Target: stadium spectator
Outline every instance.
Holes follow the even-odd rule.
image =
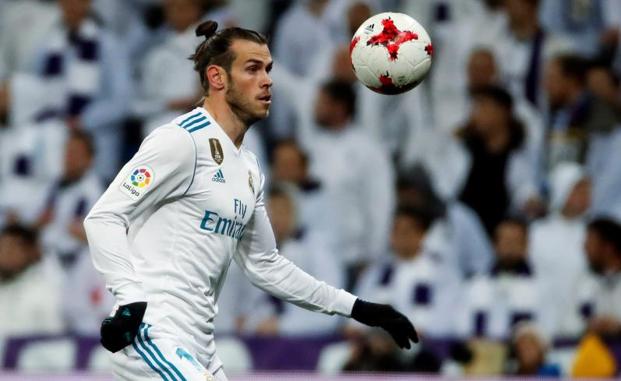
[[[86,132],[79,130],[72,130],[65,145],[63,172],[48,189],[46,205],[34,224],[41,232],[41,245],[46,256],[50,256],[61,265],[63,271],[62,282],[62,306],[66,330],[86,334],[98,333],[100,321],[108,315],[113,299],[105,289],[103,280],[93,267],[88,254],[88,248],[82,220],[103,191],[101,181],[92,169],[94,150],[92,139]]]
[[[307,0],[296,2],[281,16],[277,23],[272,45],[274,58],[287,70],[297,76],[305,77],[310,75],[311,66],[316,58],[324,49],[328,49],[331,45],[331,39],[324,12],[331,0]],[[270,119],[272,130],[272,134],[278,138],[290,137],[295,133],[292,127],[300,123],[296,108],[287,102],[287,93],[275,87],[273,96],[274,106],[271,111]]]
[[[501,1],[489,0],[484,1],[462,0],[449,0],[445,1],[429,0],[404,0],[402,7],[405,14],[413,15],[423,25],[432,37],[434,46],[433,69],[426,80],[429,92],[430,103],[424,107],[431,109],[432,119],[434,128],[445,133],[453,130],[462,122],[460,114],[454,112],[453,105],[461,101],[467,88],[465,67],[471,50],[483,46],[490,46],[502,32],[506,21],[506,16]]]
[[[596,62],[589,66],[586,79],[587,88],[593,95],[604,101],[605,101],[614,106],[618,109],[620,106],[620,101],[619,96],[621,91],[620,88],[620,78],[611,67]]]
[[[83,219],[103,192],[103,188],[99,178],[92,169],[93,158],[95,154],[94,147],[91,137],[86,133],[80,130],[75,130],[70,133],[65,146],[64,167],[63,174],[56,180],[47,197],[47,203],[45,209],[36,222],[37,229],[41,229],[41,242],[45,252],[57,256],[65,269],[69,270],[75,262],[88,248],[86,237],[83,226]]]
[[[309,157],[294,140],[283,140],[276,143],[272,150],[272,158],[271,162],[272,172],[272,181],[276,183],[291,183],[297,188],[296,197],[296,218],[299,224],[309,231],[316,232],[324,237],[328,245],[334,249],[337,238],[335,234],[336,228],[335,224],[334,207],[324,184],[309,173]],[[317,221],[323,221],[319,225]]]
[[[514,357],[510,362],[506,374],[510,375],[544,377],[561,377],[561,370],[558,365],[547,361],[546,356],[550,346],[549,342],[541,332],[536,325],[530,322],[522,322],[515,327],[512,334],[511,351]]]
[[[483,48],[473,50],[469,58],[467,67],[468,75],[468,87],[469,91],[473,91],[478,88],[485,86],[496,85],[501,85],[501,80],[498,65],[493,51]],[[513,96],[515,113],[517,118],[521,120],[524,124],[527,132],[526,137],[529,148],[533,153],[533,159],[537,165],[540,165],[544,133],[544,125],[542,115],[523,97],[519,97]]]
[[[593,214],[603,213],[621,218],[621,193],[617,191],[621,188],[621,129],[617,123],[611,130],[593,133],[589,145],[586,165],[589,173],[593,180],[593,203],[592,210]],[[587,83],[589,91],[603,103],[609,105],[607,109],[598,111],[600,120],[613,120],[621,116],[621,89],[618,75],[609,67],[601,65],[594,65],[588,70]]]
[[[399,360],[399,354],[397,349],[382,332],[374,331],[369,333],[364,337],[356,341],[350,350],[350,355],[343,367],[342,371],[353,372],[401,372],[405,370],[405,365]]]
[[[539,18],[544,28],[549,32],[564,36],[571,44],[572,50],[588,58],[593,58],[615,48],[618,38],[621,9],[617,1],[604,0],[576,1],[567,2],[563,0],[541,0],[541,6],[539,10]]]
[[[509,211],[522,209],[528,200],[537,196],[537,189],[535,177],[536,168],[526,146],[526,132],[522,123],[515,118],[512,97],[508,92],[498,86],[488,86],[472,91],[473,104],[469,122],[458,133],[462,145],[468,157],[469,162],[458,197],[465,204],[471,207],[479,216],[488,234],[492,236],[497,225]]]
[[[301,147],[309,154],[311,174],[325,184],[328,195],[333,200],[337,241],[337,253],[347,266],[348,276],[347,285],[352,286],[361,269],[385,250],[394,201],[394,189],[393,170],[387,154],[380,143],[351,121],[355,112],[356,97],[351,84],[340,80],[330,80],[317,87],[312,81],[306,81],[275,65],[272,74],[275,89],[279,89],[294,106],[299,116],[300,123],[296,132],[296,138]],[[373,220],[372,229],[366,225]]]
[[[409,132],[410,127],[409,122],[418,126],[428,126],[430,116],[426,106],[427,99],[424,92],[412,92],[407,95],[396,95],[388,97],[370,90],[357,80],[351,64],[349,37],[347,42],[343,42],[338,36],[344,34],[342,30],[331,36],[331,43],[324,46],[317,52],[307,73],[304,77],[307,82],[320,86],[324,82],[335,79],[351,83],[356,93],[356,102],[355,113],[353,117],[354,123],[364,129],[374,138],[383,144],[384,148],[398,163],[398,167],[407,167],[407,153],[416,137]],[[333,25],[336,15],[347,13],[347,23],[340,22],[340,29],[347,29],[353,34],[364,20],[371,16],[372,2],[358,1],[334,1],[329,3],[326,10],[326,16]],[[278,94],[278,87],[274,90]],[[299,118],[299,113],[295,115]]]
[[[541,282],[541,277],[534,270],[529,260],[528,247],[528,227],[525,222],[517,218],[504,218],[496,228],[494,241],[496,257],[493,265],[486,274],[475,277],[468,282],[460,299],[461,303],[460,315],[454,320],[460,336],[464,338],[475,337],[497,340],[506,340],[511,338],[513,328],[519,321],[526,321],[547,322],[545,312],[542,308],[545,298],[545,284]]]
[[[552,335],[563,337],[574,337],[580,333],[581,326],[576,324],[572,301],[573,295],[578,295],[577,282],[583,277],[587,270],[587,266],[583,251],[586,229],[585,219],[590,205],[591,193],[591,184],[583,168],[575,163],[564,163],[558,165],[550,177],[550,214],[544,218],[533,223],[530,230],[530,253],[535,272],[545,277],[546,287],[554,296],[555,304],[547,307],[557,316],[551,320],[555,321],[556,330]]]
[[[567,51],[570,47],[567,41],[545,30],[540,24],[538,17],[538,11],[540,0],[507,0],[504,2],[507,18],[507,23],[504,31],[496,39],[495,52],[500,61],[500,67],[504,83],[512,94],[516,97],[526,99],[535,107],[541,110],[545,110],[544,94],[541,80],[543,76],[544,65],[548,58],[562,51]]]
[[[403,372],[431,374],[438,374],[441,368],[441,359],[434,351],[428,348],[418,348],[410,353],[404,354],[399,352],[388,336],[382,332],[375,330],[368,333],[363,337],[358,339],[350,349],[350,356],[344,365],[342,370],[348,372]]]
[[[38,245],[37,233],[33,230],[20,225],[11,225],[4,228],[0,233],[0,337],[39,334],[53,334],[62,332],[63,326],[61,309],[60,278],[58,270],[53,262],[42,258],[41,251]]]
[[[379,259],[368,269],[363,274],[357,289],[359,295],[391,304],[406,314],[416,324],[419,334],[429,337],[447,337],[454,333],[454,315],[452,311],[457,300],[460,280],[443,258],[425,251],[424,241],[433,222],[433,212],[421,208],[404,206],[399,208],[394,217],[391,236],[391,250],[389,254]],[[355,325],[350,331],[355,331]]]
[[[0,84],[8,80],[13,75],[19,72],[31,70],[36,49],[38,45],[45,37],[58,17],[58,10],[54,2],[42,0],[22,0],[20,1],[5,1],[0,7]]]
[[[133,107],[138,116],[143,117],[143,136],[148,135],[154,128],[171,120],[180,112],[188,111],[200,100],[201,88],[199,80],[192,69],[193,65],[188,58],[202,39],[195,36],[194,30],[204,13],[202,0],[165,0],[164,5],[164,14],[168,28],[163,42],[151,50],[142,63],[140,85],[141,96],[135,102]]]
[[[399,177],[397,186],[398,190],[398,205],[431,208],[436,218],[428,233],[424,243],[426,250],[442,257],[446,263],[450,263],[456,274],[461,277],[468,278],[473,275],[487,272],[493,259],[492,247],[477,215],[468,207],[459,201],[449,200],[444,201],[437,195],[425,170],[421,167],[416,167]]]
[[[323,54],[318,56],[307,79],[318,86],[323,82],[333,79],[339,80],[352,84],[356,94],[356,102],[355,113],[353,117],[355,124],[366,130],[369,135],[381,142],[384,148],[397,163],[398,169],[408,166],[408,151],[415,142],[416,136],[409,132],[411,128],[427,127],[431,116],[426,107],[427,98],[425,92],[411,92],[407,94],[388,96],[370,90],[357,80],[351,64],[349,44],[335,45],[330,48],[323,49]]]
[[[543,182],[544,174],[542,168],[545,134],[545,125],[542,115],[527,99],[522,96],[514,96],[514,107],[516,118],[524,124],[526,134],[525,139],[525,147],[527,151],[528,160],[530,160],[535,171],[534,178],[537,188]],[[484,48],[473,50],[468,63],[468,90],[472,91],[479,87],[493,85],[499,85],[501,81],[499,70],[493,52]],[[522,213],[529,217],[537,217],[544,213],[544,209],[543,202],[540,196],[532,194],[524,203]]]
[[[274,38],[274,57],[293,73],[297,75],[307,75],[314,56],[320,52],[331,39],[325,26],[324,11],[331,0],[307,0],[293,5],[279,20]],[[309,33],[312,29],[313,33]]]
[[[137,64],[144,53],[159,37],[157,34],[152,34],[149,29],[155,27],[153,14],[161,7],[162,0],[92,0],[92,12],[97,18],[115,38],[123,49],[127,52],[131,62],[132,70],[135,70]]]
[[[490,86],[502,86],[500,70],[498,63],[493,51],[489,48],[477,47],[472,50],[468,58],[466,69],[467,75],[467,85],[460,98],[455,98],[455,102],[450,105],[451,112],[460,123],[455,125],[453,129],[467,123],[468,113],[472,106],[472,93],[478,89]],[[538,186],[542,181],[543,175],[541,168],[543,158],[544,128],[543,118],[537,109],[532,106],[524,97],[513,96],[513,107],[516,119],[522,122],[524,126],[525,138],[524,144],[525,156],[531,163],[534,173],[534,186]],[[523,203],[523,213],[529,216],[537,216],[542,213],[543,203],[538,195],[533,194],[530,198]]]
[[[62,148],[65,137],[65,128],[56,122],[25,125],[20,128],[0,125],[0,226],[7,223],[20,221],[25,224],[33,224],[44,208],[46,195],[55,178],[60,175],[62,164]]]
[[[30,123],[54,120],[62,121],[68,129],[84,129],[92,134],[99,154],[95,159],[95,168],[102,177],[111,177],[116,170],[120,159],[122,138],[120,126],[128,110],[131,85],[128,58],[112,35],[95,21],[91,13],[91,1],[61,0],[57,4],[60,10],[60,14],[35,49],[33,60],[34,77],[30,76],[29,81],[11,81],[10,86],[12,108],[16,109],[30,107]]]
[[[590,146],[594,136],[610,134],[621,119],[614,106],[604,100],[597,98],[588,92],[587,85],[588,62],[575,55],[559,55],[550,60],[547,64],[544,82],[551,111],[549,125],[547,168],[551,171],[557,163],[564,161],[571,161],[583,164],[587,162]]]
[[[598,285],[595,295],[593,315],[589,323],[589,329],[593,332],[606,338],[621,339],[621,307],[619,303],[621,296],[621,225],[616,221],[609,218],[597,218],[588,223],[585,245],[585,250],[590,269],[597,275]]]

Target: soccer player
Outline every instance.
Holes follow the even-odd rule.
[[[196,34],[205,38],[192,57],[205,94],[203,105],[158,128],[145,139],[135,156],[125,165],[86,218],[85,226],[95,267],[102,273],[117,302],[116,312],[101,324],[101,343],[112,353],[113,373],[122,380],[227,380],[216,353],[213,319],[217,312],[216,301],[232,258],[253,284],[278,297],[312,311],[349,316],[365,324],[385,328],[401,347],[410,348],[410,340],[418,342],[416,331],[407,318],[388,305],[370,303],[315,279],[298,268],[278,253],[264,202],[263,189],[264,179],[254,155],[242,146],[244,134],[253,123],[267,116],[271,101],[271,80],[269,74],[273,62],[264,36],[256,32],[240,28],[227,28],[217,32],[217,23],[208,20],[197,27]]]

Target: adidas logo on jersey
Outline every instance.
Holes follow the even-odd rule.
[[[224,183],[226,182],[223,174],[221,169],[218,169],[218,170],[214,176],[212,177],[212,181],[215,182]]]

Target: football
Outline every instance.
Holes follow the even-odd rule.
[[[350,55],[354,72],[359,81],[371,90],[384,94],[399,94],[412,89],[421,83],[431,67],[433,49],[429,35],[421,25],[411,17],[401,13],[388,12],[374,15],[361,24],[351,40],[350,47]]]

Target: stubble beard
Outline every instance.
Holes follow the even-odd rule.
[[[268,113],[260,114],[257,112],[253,112],[251,102],[247,100],[243,93],[239,91],[235,85],[234,81],[232,81],[232,85],[227,91],[225,97],[226,100],[234,114],[248,127],[260,120],[266,118]]]

